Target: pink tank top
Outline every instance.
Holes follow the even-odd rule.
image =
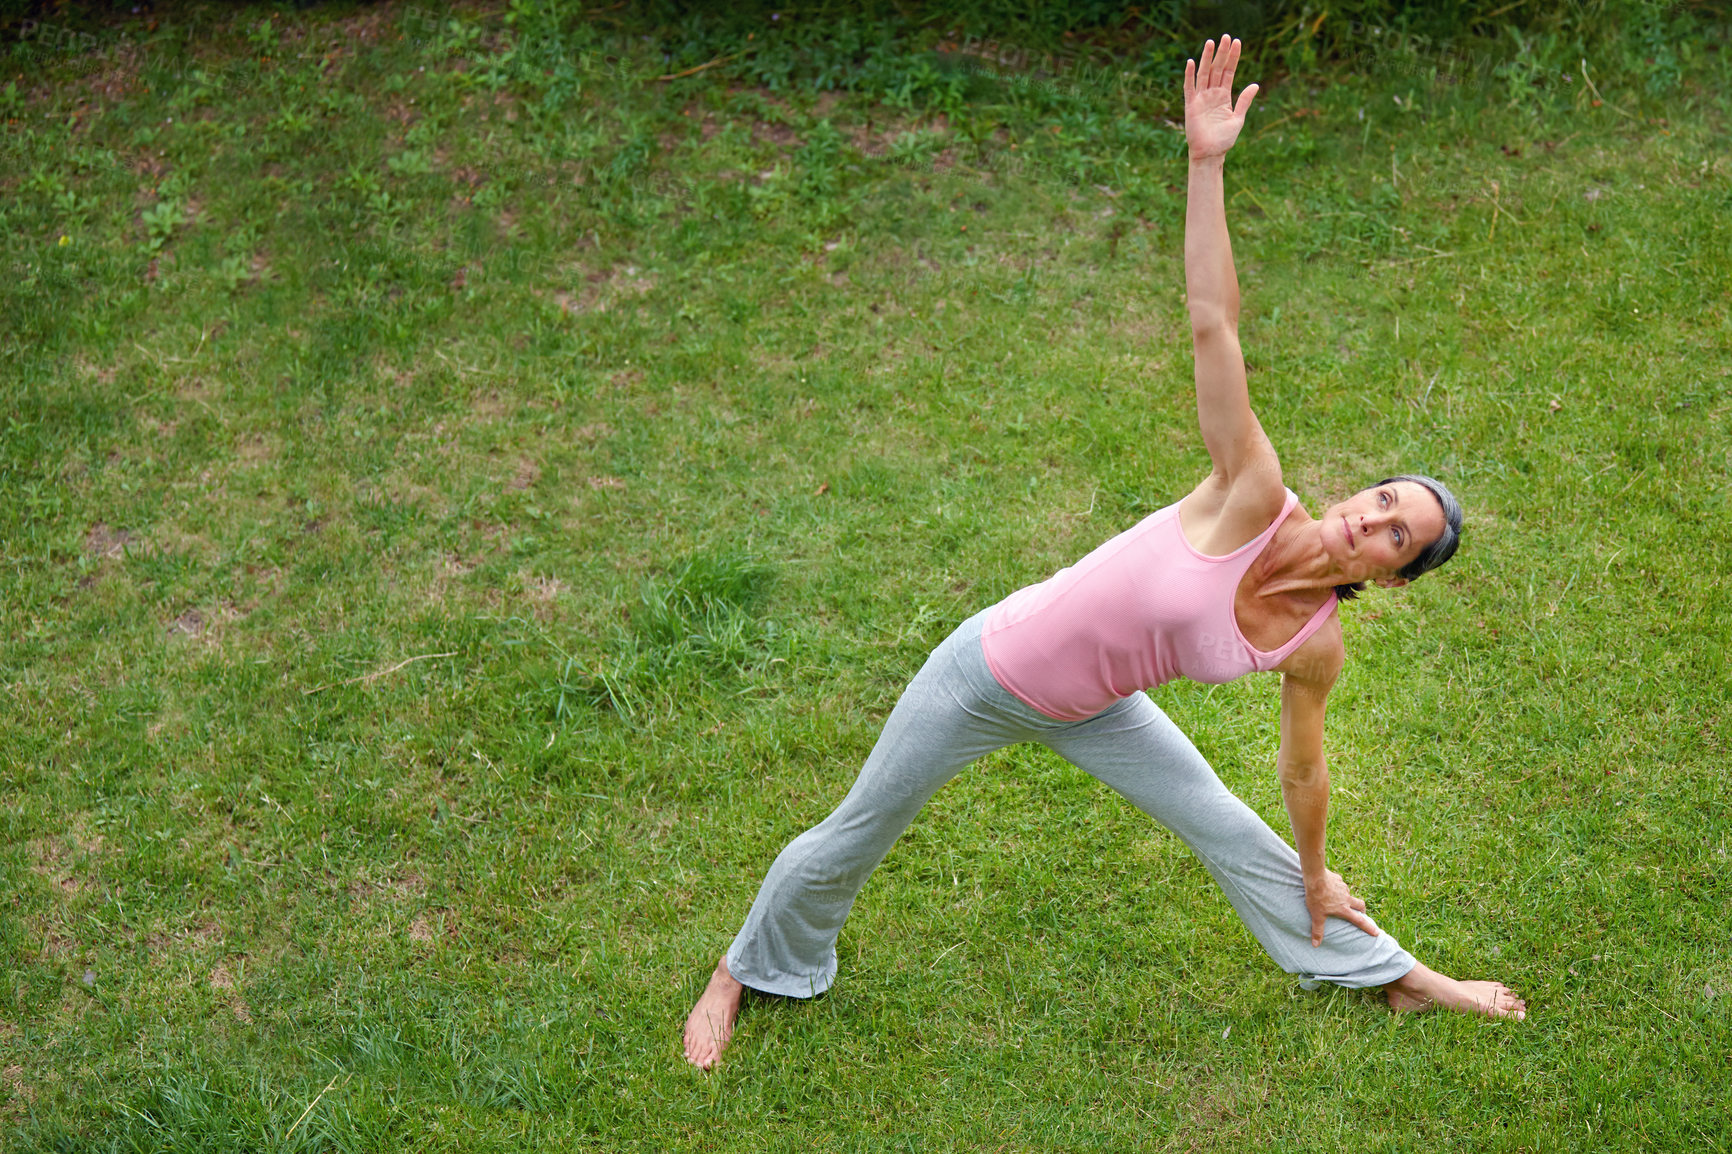
[[[1223,557],[1209,557],[1192,547],[1181,530],[1178,502],[1161,509],[1043,582],[1020,589],[989,610],[982,632],[983,655],[1002,687],[1041,713],[1060,720],[1078,720],[1094,715],[1123,697],[1181,676],[1204,683],[1224,683],[1251,672],[1272,670],[1315,632],[1338,605],[1333,595],[1290,641],[1272,653],[1254,649],[1239,630],[1232,608],[1239,582],[1299,500],[1289,488],[1281,513],[1258,537]]]

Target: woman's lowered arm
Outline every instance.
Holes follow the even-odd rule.
[[[1282,667],[1280,742],[1277,765],[1283,797],[1292,825],[1310,914],[1312,945],[1321,944],[1327,917],[1340,917],[1374,937],[1380,932],[1365,914],[1365,902],[1352,894],[1341,877],[1326,865],[1326,829],[1330,785],[1324,750],[1324,723],[1326,699],[1342,665],[1339,635],[1318,634],[1298,651]]]

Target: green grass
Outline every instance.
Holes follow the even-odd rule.
[[[1726,725],[1732,385],[1732,200],[1722,35],[1668,94],[1631,83],[1456,83],[1414,69],[1272,77],[1227,176],[1255,403],[1309,509],[1399,468],[1437,473],[1467,504],[1465,547],[1444,571],[1344,611],[1350,662],[1331,704],[1332,860],[1404,944],[1445,972],[1502,977],[1529,998],[1527,1024],[1389,1017],[1369,994],[1302,991],[1267,961],[1195,860],[1092,779],[1033,747],[996,754],[940,792],[872,880],[841,938],[842,980],[813,1003],[749,1005],[734,1050],[708,1079],[679,1057],[680,1022],[778,848],[840,800],[901,686],[953,624],[1185,492],[1207,467],[1195,426],[1180,262],[1183,172],[1164,91],[973,74],[967,85],[820,93],[797,67],[780,91],[721,65],[670,83],[645,79],[707,60],[701,39],[677,59],[605,25],[549,24],[527,4],[512,25],[492,6],[402,40],[403,9],[223,14],[126,26],[103,52],[18,62],[0,100],[0,531],[7,595],[0,607],[0,857],[11,898],[1,906],[0,1121],[14,1150],[1719,1149],[1731,1141],[1724,1101],[1732,990]],[[1156,695],[1236,791],[1285,832],[1274,768],[1277,682],[1262,677]],[[897,48],[884,74],[918,77],[931,58]]]

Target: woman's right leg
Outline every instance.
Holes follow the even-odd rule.
[[[849,793],[833,813],[786,846],[769,869],[743,926],[726,955],[726,968],[735,980],[758,991],[808,998],[827,989],[836,975],[836,939],[862,885],[931,795],[965,766],[987,753],[1035,735],[1017,717],[994,707],[991,693],[982,693],[979,633],[982,614],[964,623],[936,649],[902,695]]]
[[[1228,790],[1191,741],[1145,694],[1137,693],[1095,717],[1042,739],[1056,752],[1098,778],[1177,835],[1201,859],[1248,928],[1277,964],[1288,972],[1349,987],[1381,986],[1396,982],[1415,967],[1416,961],[1387,931],[1373,936],[1340,919],[1329,919],[1321,947],[1310,944],[1310,916],[1297,853],[1258,814]]]
[[[1296,852],[1253,811],[1227,789],[1192,743],[1145,694],[1138,693],[1089,720],[1054,731],[1041,739],[1054,750],[1099,778],[1178,835],[1202,860],[1241,917],[1273,959],[1289,972],[1350,987],[1384,986],[1392,1009],[1407,1011],[1438,1007],[1496,1018],[1524,1019],[1526,1002],[1500,981],[1460,981],[1421,965],[1386,932],[1373,936],[1340,919],[1329,919],[1321,947],[1311,947],[1304,883]]]

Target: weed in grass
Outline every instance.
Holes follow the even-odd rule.
[[[756,614],[770,586],[772,569],[747,557],[700,555],[687,560],[666,578],[644,582],[637,603],[626,611],[626,625],[618,630],[608,653],[594,669],[583,669],[567,654],[556,687],[555,719],[564,725],[572,719],[573,700],[589,706],[610,708],[631,719],[648,696],[703,678],[727,678],[762,669],[780,655],[782,631],[775,621],[762,619]]]

